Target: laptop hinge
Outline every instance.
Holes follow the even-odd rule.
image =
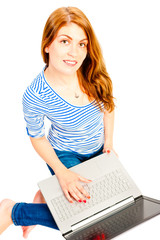
[[[139,196],[135,198],[135,202],[136,201],[143,198],[142,194],[141,196],[140,194]]]
[[[82,226],[87,225],[93,223],[93,221],[94,221],[100,218],[104,217],[108,217],[113,214],[126,207],[127,207],[135,202],[133,196],[132,196],[128,198],[127,198],[124,200],[123,200],[116,204],[103,210],[102,211],[95,214],[90,217],[71,226],[72,231],[74,231],[78,229],[84,227]]]

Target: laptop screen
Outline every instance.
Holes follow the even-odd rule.
[[[141,196],[142,197],[138,198],[134,204],[116,213],[111,216],[107,217],[92,225],[82,229],[65,237],[68,240],[92,240],[97,239],[97,235],[98,236],[102,237],[99,239],[109,240],[135,226],[159,214],[160,214],[160,201],[155,200],[147,197]]]

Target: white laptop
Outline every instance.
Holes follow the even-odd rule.
[[[81,239],[83,240],[92,238],[80,237],[79,232],[83,233],[85,229],[87,229],[94,225],[111,216],[122,211],[135,204],[137,199],[143,196],[140,191],[134,182],[128,174],[112,150],[110,154],[105,153],[84,162],[69,169],[81,175],[82,176],[92,180],[92,182],[87,184],[82,183],[82,185],[90,195],[92,197],[85,202],[80,203],[75,201],[73,203],[69,203],[65,197],[62,191],[56,176],[55,175],[38,183],[38,185],[54,218],[61,232],[65,239]],[[74,237],[78,233],[78,238]]]

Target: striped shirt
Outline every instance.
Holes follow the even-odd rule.
[[[33,81],[29,87],[26,90],[23,96],[23,105],[24,117],[26,124],[27,134],[31,137],[37,138],[45,136],[45,131],[44,118],[46,117],[50,120],[51,124],[47,138],[54,149],[62,151],[71,151],[76,152],[82,154],[87,154],[92,153],[96,151],[101,148],[104,143],[104,133],[103,114],[95,104],[95,101],[84,106],[75,106],[69,103],[59,96],[47,82],[44,76],[44,69]]]

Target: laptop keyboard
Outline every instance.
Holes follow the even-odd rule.
[[[98,179],[97,179],[92,182],[88,184],[82,184],[83,188],[90,194],[91,198],[85,203],[80,203],[75,201],[74,203],[69,203],[65,196],[63,195],[60,196],[51,200],[53,206],[58,215],[60,220],[62,222],[72,217],[81,213],[87,209],[93,207],[99,203],[101,203],[128,190],[131,186],[129,185],[128,181],[121,171],[120,170],[116,170],[116,171],[111,172]]]

